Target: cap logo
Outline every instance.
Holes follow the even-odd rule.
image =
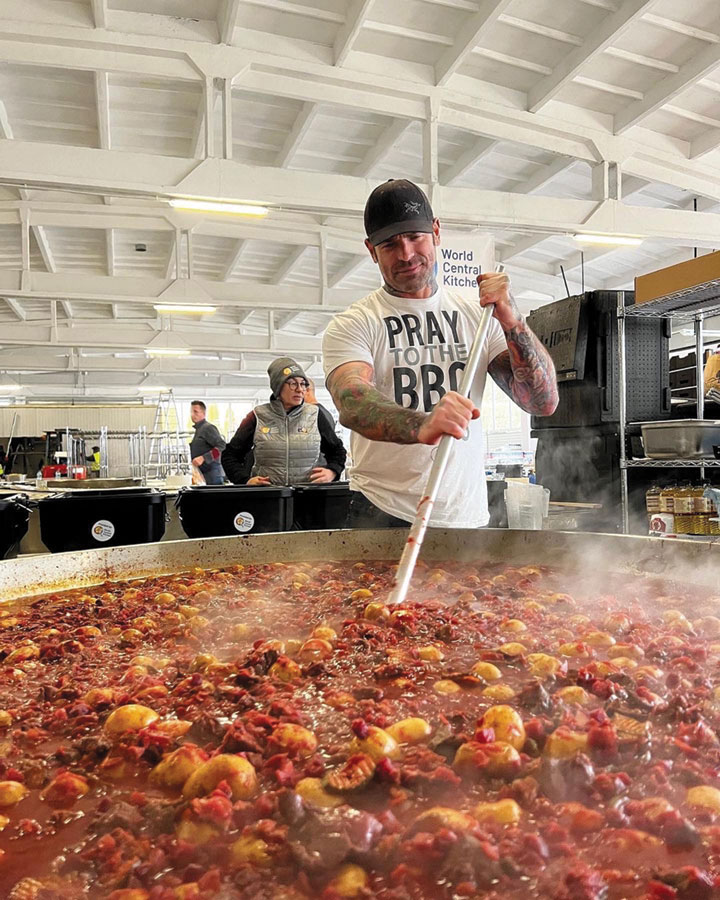
[[[283,370],[283,375],[289,375],[292,373],[292,369],[289,367],[285,367]]]
[[[421,210],[421,204],[418,202],[407,201],[405,204],[405,214],[410,215],[418,215]]]

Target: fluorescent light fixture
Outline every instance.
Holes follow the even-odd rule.
[[[169,200],[169,204],[174,208],[182,210],[215,212],[240,215],[262,217],[267,215],[269,211],[267,207],[249,204],[231,203],[226,203],[218,201],[204,201],[188,200],[180,198],[174,198]]]
[[[157,312],[167,314],[211,314],[216,312],[217,307],[205,304],[177,304],[159,303],[154,305],[154,308]]]
[[[638,246],[642,244],[645,238],[638,236],[606,234],[577,233],[573,235],[574,240],[580,243],[615,246]]]
[[[146,347],[145,352],[148,356],[169,357],[189,356],[191,352],[190,348],[170,347]]]
[[[5,384],[0,384],[0,395],[12,395],[23,390],[22,386],[16,383],[7,383]]]

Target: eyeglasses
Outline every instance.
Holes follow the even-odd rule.
[[[293,390],[298,390],[307,391],[309,388],[309,384],[305,381],[301,381],[294,379],[289,379],[284,383],[288,386]]]

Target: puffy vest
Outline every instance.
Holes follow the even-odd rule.
[[[318,416],[318,406],[305,403],[287,413],[279,400],[272,400],[255,408],[256,424],[253,449],[255,461],[251,475],[268,477],[273,484],[291,485],[309,483],[311,470],[318,465],[321,440],[317,422]]]

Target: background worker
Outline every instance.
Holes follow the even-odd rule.
[[[204,478],[206,484],[213,485],[224,484],[224,473],[220,460],[221,452],[226,448],[226,443],[217,428],[206,419],[206,404],[200,400],[195,400],[191,402],[190,414],[195,433],[190,444],[190,452],[193,465],[197,467]]]
[[[436,249],[440,242],[440,224],[422,190],[407,180],[390,180],[372,191],[365,208],[366,246],[383,279],[383,286],[337,315],[328,326],[323,339],[323,360],[328,387],[339,412],[341,424],[352,430],[350,481],[352,495],[348,525],[359,527],[394,527],[412,522],[431,467],[434,447],[446,433],[457,439],[429,524],[438,527],[474,528],[487,525],[489,518],[484,470],[485,444],[479,409],[487,374],[526,412],[543,416],[551,415],[559,401],[553,362],[526,323],[513,298],[506,273],[486,273],[479,276],[479,301],[464,298],[438,286],[435,275]],[[493,317],[469,399],[456,392],[484,305],[493,305]]]
[[[273,361],[268,369],[272,394],[269,402],[258,406],[245,417],[223,453],[222,462],[229,479],[237,484],[271,485],[325,484],[337,480],[344,469],[347,454],[342,442],[335,432],[334,422],[329,412],[319,404],[305,402],[309,383],[302,368],[291,358],[283,357]],[[251,472],[247,472],[247,459],[251,453],[255,456]]]

